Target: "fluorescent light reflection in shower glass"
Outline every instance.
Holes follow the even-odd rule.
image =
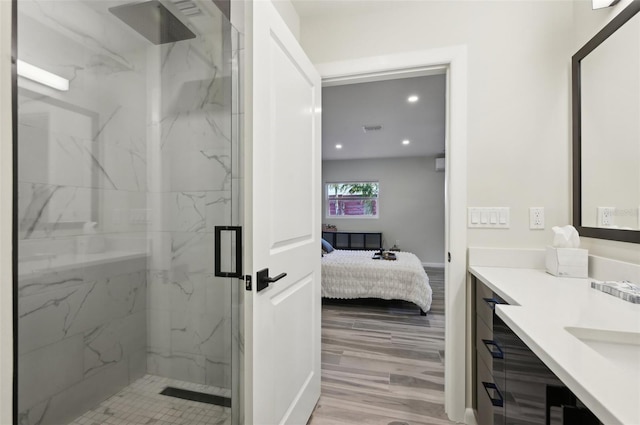
[[[20,60],[17,60],[17,71],[18,75],[36,82],[61,91],[69,91],[69,80],[52,73],[43,69]]]

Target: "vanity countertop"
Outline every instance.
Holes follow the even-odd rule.
[[[610,331],[616,334],[638,336],[640,332],[640,305],[631,303],[591,288],[589,279],[562,278],[547,274],[544,270],[477,266],[470,266],[469,271],[511,305],[496,305],[496,313],[604,424],[640,425],[640,355],[639,346],[628,346],[632,351],[625,351],[625,345],[618,346],[624,352],[614,352],[615,356],[621,355],[627,361],[619,361],[597,351],[569,332],[566,328],[575,328]],[[636,337],[635,344],[640,344]]]

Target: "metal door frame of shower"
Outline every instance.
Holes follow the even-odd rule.
[[[18,87],[17,78],[17,60],[18,56],[17,43],[17,24],[18,20],[17,7],[17,0],[11,0],[11,64],[11,89],[12,115],[11,119],[12,123],[12,161],[13,165],[12,170],[12,284],[13,340],[13,354],[12,411],[13,423],[17,423],[18,417],[18,322],[19,318],[18,311],[18,261],[19,257],[18,236],[18,135],[17,127],[18,123],[18,116],[17,112],[18,104],[17,100],[18,96],[17,91]]]

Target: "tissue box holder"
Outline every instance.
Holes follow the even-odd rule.
[[[546,249],[546,256],[545,263],[547,272],[555,276],[561,277],[588,278],[588,250],[576,248],[557,248],[548,246]]]

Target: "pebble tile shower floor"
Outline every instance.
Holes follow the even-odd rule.
[[[186,382],[150,375],[146,375],[133,383],[72,422],[70,425],[177,425],[231,425],[231,408],[176,398],[159,394],[167,386],[229,397],[229,394],[214,387]]]

